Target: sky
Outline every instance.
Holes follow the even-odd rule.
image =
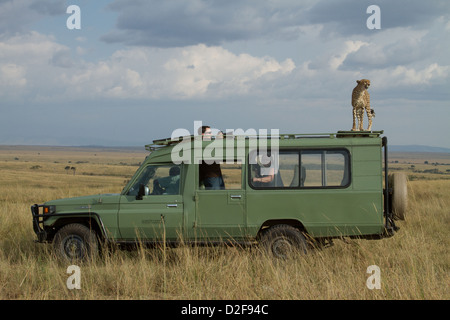
[[[175,129],[185,129],[194,134],[194,122],[199,121],[219,130],[278,129],[280,133],[324,133],[352,129],[351,93],[358,79],[370,79],[371,104],[376,113],[371,130],[383,130],[391,145],[423,145],[450,148],[450,0],[340,0],[117,0],[113,1],[97,0],[0,0],[0,145],[52,145],[69,146],[92,145],[115,146],[143,146],[157,139],[170,137]],[[66,10],[72,5],[78,6],[80,15]],[[80,29],[68,28],[78,21]],[[374,4],[380,11],[367,10]],[[367,116],[363,124],[367,128]]]

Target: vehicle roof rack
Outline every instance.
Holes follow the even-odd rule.
[[[382,130],[380,131],[338,131],[336,135],[337,138],[346,137],[368,137],[375,138],[380,136],[384,131]]]
[[[339,131],[336,133],[323,133],[301,134],[279,134],[279,139],[282,140],[294,139],[311,138],[341,138],[362,137],[366,137],[373,138],[378,137],[385,131]],[[180,142],[188,139],[192,141],[196,137],[201,137],[197,135],[191,135],[189,136],[180,137],[176,139],[169,138],[153,140],[152,144],[145,145],[146,150],[151,152]],[[231,136],[235,139],[241,135],[228,135],[224,134],[223,138],[228,138]],[[253,136],[245,135],[245,138],[249,138]],[[253,137],[259,138],[258,134]],[[272,138],[270,135],[266,138]]]
[[[164,138],[166,139],[161,139],[153,140],[153,143],[151,144],[145,145],[145,149],[151,152],[159,149],[162,148],[166,147],[170,145],[179,143],[179,142],[184,140],[182,139],[176,140],[172,140],[172,138]],[[192,138],[194,136],[190,136],[192,140]]]

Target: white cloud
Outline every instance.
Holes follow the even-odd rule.
[[[203,45],[184,48],[181,53],[164,64],[164,68],[168,74],[175,78],[175,82],[171,85],[172,91],[181,96],[190,97],[208,95],[211,97],[216,95],[221,96],[228,94],[245,94],[253,90],[256,81],[266,76],[272,75],[276,77],[280,77],[291,72],[296,67],[290,58],[281,63],[270,57],[254,57],[248,54],[244,54],[236,55],[220,47],[207,47]],[[213,88],[210,92],[207,91]]]
[[[372,37],[361,37],[365,44],[358,49],[348,53],[341,67],[348,69],[363,68],[361,67],[379,68],[397,65],[404,65],[425,58],[429,56],[429,51],[426,47],[428,31],[414,30],[410,28],[393,28],[380,31]]]
[[[369,45],[369,43],[361,41],[352,41],[350,40],[345,42],[345,47],[341,53],[332,57],[329,62],[331,69],[336,70],[341,66],[349,54],[353,53],[358,51],[361,47]]]
[[[257,57],[246,54],[237,55],[221,47],[210,47],[199,45],[180,48],[157,49],[142,47],[134,47],[116,51],[107,60],[92,62],[74,59],[69,48],[57,43],[54,38],[34,32],[13,37],[0,43],[0,61],[8,61],[8,65],[2,64],[0,79],[1,83],[16,83],[24,86],[31,99],[37,98],[41,100],[72,99],[122,98],[143,99],[171,99],[216,98],[228,95],[245,94],[260,90],[260,79],[275,79],[285,76],[295,69],[295,65],[290,59],[280,62],[270,57]],[[0,96],[6,97],[10,94],[6,89],[0,91]],[[78,58],[83,52],[76,49]]]
[[[432,81],[436,81],[445,78],[449,75],[450,67],[448,66],[439,66],[436,62],[426,67],[421,70],[417,70],[413,68],[408,68],[403,66],[399,66],[395,68],[392,72],[392,76],[394,79],[398,79],[397,83],[404,85],[417,85],[424,84],[429,85]]]
[[[258,80],[267,76],[282,77],[292,71],[296,67],[290,58],[281,63],[270,57],[256,57],[246,54],[236,55],[220,47],[208,47],[203,45],[182,48],[160,49],[137,47],[115,52],[110,59],[96,63],[86,65],[79,69],[73,69],[61,75],[67,88],[67,94],[71,95],[75,92],[84,92],[83,96],[100,97],[151,99],[171,99],[216,98],[225,96],[229,94],[247,94],[257,89]]]
[[[35,31],[16,35],[0,42],[0,61],[14,60],[26,64],[42,64],[44,58],[46,63],[56,52],[62,50],[67,50],[67,47],[57,43],[54,38],[54,37],[41,34]]]
[[[12,63],[8,63],[4,64],[0,64],[0,86],[5,87],[22,87],[26,85],[27,81],[25,77],[25,68]]]
[[[31,32],[24,34],[20,34],[0,42],[0,84],[0,97],[4,99],[9,97],[14,98],[20,94],[22,98],[33,90],[38,89],[45,91],[52,91],[54,86],[53,77],[57,68],[51,67],[50,64],[70,64],[70,59],[68,60],[64,53],[67,53],[68,48],[55,42],[53,37],[43,35],[36,32]]]

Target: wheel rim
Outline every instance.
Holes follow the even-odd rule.
[[[274,255],[281,258],[285,258],[289,256],[289,255],[292,251],[292,243],[287,239],[283,237],[283,238],[276,239],[273,243],[272,248]]]
[[[76,235],[71,235],[64,240],[63,245],[64,252],[68,258],[72,259],[81,258],[84,256],[85,249],[85,245],[83,240],[80,236]]]

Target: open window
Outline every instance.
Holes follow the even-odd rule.
[[[210,164],[204,162],[199,165],[199,189],[212,190],[233,190],[242,189],[242,163],[239,161],[228,162],[222,161],[215,162]]]

